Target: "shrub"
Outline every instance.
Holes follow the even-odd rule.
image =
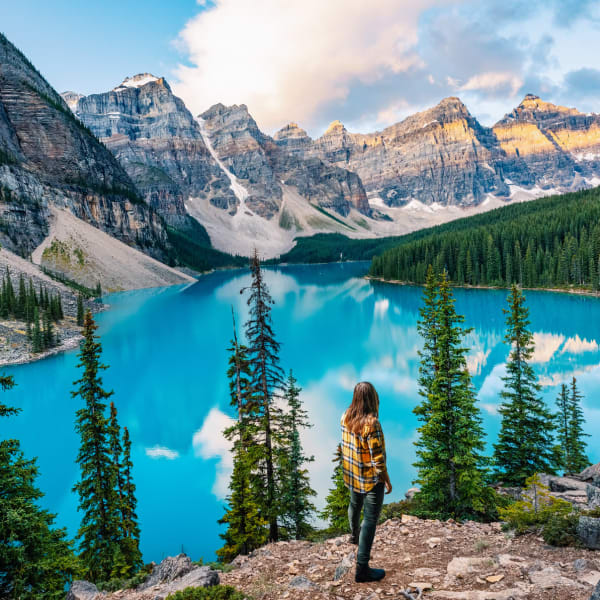
[[[554,546],[573,546],[578,544],[577,531],[579,516],[575,511],[566,515],[554,514],[550,516],[547,522],[543,527],[542,534],[545,543]]]
[[[416,510],[415,503],[411,500],[402,500],[397,502],[393,502],[383,505],[380,515],[379,522],[380,523],[392,518],[401,518],[402,514],[414,515]]]
[[[114,592],[118,590],[130,589],[135,588],[144,583],[152,571],[153,567],[152,563],[144,565],[140,571],[130,578],[115,578],[105,582],[101,582],[97,584],[98,590],[106,592]]]
[[[246,596],[231,586],[216,585],[209,587],[189,587],[181,591],[176,592],[167,596],[166,600],[245,600]]]
[[[507,526],[518,534],[522,534],[532,531],[541,531],[546,543],[559,546],[570,545],[574,544],[576,540],[575,531],[578,518],[578,514],[569,502],[551,496],[547,487],[541,483],[539,476],[536,474],[526,480],[526,488],[523,493],[525,499],[499,510],[500,517],[506,522]]]
[[[204,558],[201,558],[193,563],[198,566],[207,566],[214,570],[217,570],[226,573],[231,571],[235,568],[233,564],[214,561],[204,562]]]

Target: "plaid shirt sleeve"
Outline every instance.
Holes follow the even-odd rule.
[[[377,474],[384,474],[386,471],[386,456],[384,435],[378,419],[371,430],[368,434],[366,439],[370,454],[372,466]]]

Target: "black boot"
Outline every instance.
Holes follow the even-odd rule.
[[[359,583],[368,582],[372,582],[379,581],[385,577],[385,570],[381,569],[375,569],[371,568],[367,565],[361,565],[357,564],[356,569],[355,578],[355,582]]]

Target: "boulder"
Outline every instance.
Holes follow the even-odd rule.
[[[72,583],[65,600],[98,600],[104,597],[104,593],[99,592],[98,588],[93,583],[82,580],[77,580]]]
[[[405,497],[407,500],[411,500],[415,495],[421,491],[420,488],[416,487],[412,487],[405,492]]]
[[[581,585],[579,583],[563,576],[558,568],[550,566],[546,566],[540,570],[530,570],[528,574],[531,583],[543,589],[549,589],[557,587],[576,587]]]
[[[588,508],[591,509],[600,508],[600,487],[596,487],[596,485],[592,485],[588,484],[586,489],[587,495],[587,500]]]
[[[190,558],[186,555],[182,553],[174,557],[166,557],[162,562],[155,566],[152,572],[143,584],[138,588],[141,590],[147,589],[157,585],[170,582],[187,574],[195,568]]]
[[[447,566],[447,571],[448,575],[458,578],[461,578],[474,573],[478,573],[482,571],[487,570],[495,566],[495,561],[489,557],[454,557]]]
[[[167,596],[176,592],[181,591],[189,587],[208,587],[220,584],[219,573],[207,566],[203,566],[194,568],[186,574],[160,586],[158,591],[154,597],[154,600],[164,600]]]
[[[577,477],[582,480],[592,484],[596,486],[600,486],[600,462],[590,466],[583,470]]]
[[[295,577],[289,582],[288,587],[299,590],[306,591],[314,590],[318,588],[317,584],[312,581],[303,575],[300,575]]]
[[[599,550],[600,548],[600,518],[596,518],[584,516],[580,516],[577,529],[577,534],[580,541],[584,546],[590,549]]]
[[[345,555],[340,563],[336,568],[334,576],[334,581],[338,581],[351,569],[354,564],[355,560],[355,553],[356,552],[352,551]]]

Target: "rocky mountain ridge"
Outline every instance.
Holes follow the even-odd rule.
[[[545,102],[531,94],[492,128],[482,126],[457,97],[446,98],[434,107],[411,116],[376,133],[350,133],[340,121],[334,121],[320,138],[313,139],[296,123],[290,123],[272,136],[262,132],[245,105],[215,105],[194,119],[164,79],[145,73],[129,78],[110,92],[79,98],[71,92],[64,95],[77,115],[119,159],[148,202],[167,219],[193,217],[206,227],[214,245],[223,250],[246,253],[257,243],[265,256],[275,255],[291,247],[296,236],[335,230],[355,238],[398,234],[516,201],[589,187],[600,183],[600,117]]]
[[[133,182],[113,155],[73,115],[66,104],[20,51],[13,46],[4,36],[0,34],[0,244],[26,257],[47,237],[51,219],[51,207],[65,208],[80,219],[124,242],[160,259],[165,259],[166,234],[161,220],[140,198]]]

